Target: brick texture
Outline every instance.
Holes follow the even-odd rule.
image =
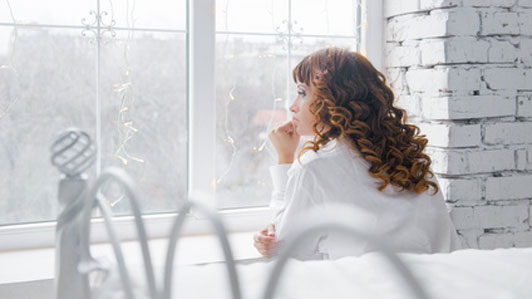
[[[441,190],[451,211],[451,216],[464,246],[472,248],[532,247],[532,15],[532,0],[385,0],[386,33],[385,72],[398,98],[397,104],[407,110],[409,121],[417,125],[430,141],[426,150],[432,159],[432,170],[436,173]]]

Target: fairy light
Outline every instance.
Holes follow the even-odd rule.
[[[264,139],[260,146],[252,146],[252,150],[256,152],[262,152],[266,146],[267,142],[267,134],[271,129],[273,124],[274,114],[273,112],[272,112],[264,133],[262,137]],[[273,100],[273,104],[272,111],[276,111],[278,103],[282,103],[285,99],[278,97]],[[274,157],[273,153],[270,150],[270,154]]]
[[[238,152],[238,149],[235,144],[235,139],[231,135],[229,127],[229,105],[237,100],[236,99],[233,93],[236,88],[236,82],[232,87],[229,92],[228,99],[225,103],[224,128],[224,136],[223,141],[231,146],[231,156],[228,167],[225,170],[220,177],[216,178],[214,181],[215,184],[220,184],[232,169],[234,162],[236,156]],[[253,146],[253,151],[258,152],[262,152],[266,146],[267,138],[263,138],[264,140],[261,145],[257,146]],[[277,57],[269,53],[268,53],[256,55],[258,59],[269,59]],[[275,98],[273,101],[273,110],[277,109],[277,104],[284,101],[282,98]],[[273,122],[274,114],[272,113],[268,122],[267,131],[271,128]],[[272,86],[275,92],[274,81],[272,77]],[[270,150],[270,154],[273,158],[273,154]],[[272,72],[272,76],[274,75]]]
[[[133,161],[144,164],[145,160],[139,157],[133,155],[128,152],[127,147],[128,143],[139,130],[131,119],[126,119],[134,110],[134,102],[135,98],[132,94],[131,70],[128,56],[130,48],[130,44],[132,36],[132,31],[129,29],[126,41],[121,40],[117,42],[117,45],[123,46],[123,55],[126,66],[126,70],[124,73],[125,79],[123,83],[116,83],[112,85],[113,91],[120,94],[120,104],[118,110],[117,120],[112,121],[115,126],[119,136],[119,144],[113,155],[113,157],[121,162],[123,166],[128,166],[130,161]],[[126,1],[126,8],[127,14],[126,19],[127,27],[130,28],[133,22],[133,13],[135,5],[135,0],[130,11],[129,1]],[[111,14],[113,14],[113,8],[111,3]]]
[[[225,104],[224,132],[225,137],[223,141],[231,145],[231,149],[232,151],[230,160],[229,164],[227,168],[219,178],[215,179],[215,185],[221,183],[227,174],[231,171],[233,164],[235,158],[238,151],[238,149],[235,144],[234,138],[230,135],[229,124],[229,105],[236,100],[233,94],[236,87],[236,82],[230,90],[228,99]]]

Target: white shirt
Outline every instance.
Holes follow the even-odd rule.
[[[302,155],[300,160],[290,164],[275,165],[270,168],[274,188],[270,205],[272,213],[272,222],[276,228],[276,240],[283,241],[300,214],[305,211],[317,207],[326,207],[332,204],[345,204],[368,211],[374,220],[363,228],[366,232],[384,235],[388,244],[392,245],[396,252],[427,253],[449,252],[461,248],[461,244],[447,210],[441,191],[432,197],[433,188],[421,194],[408,191],[399,192],[395,191],[396,187],[389,185],[381,192],[377,188],[378,179],[371,177],[368,172],[370,165],[358,152],[342,141],[332,140],[317,152],[309,150]],[[304,260],[309,259],[334,259],[351,255],[359,255],[374,250],[364,242],[352,240],[338,235],[326,234],[313,237],[310,243],[302,247],[293,257]]]

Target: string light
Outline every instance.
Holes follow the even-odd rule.
[[[231,145],[231,149],[232,151],[230,160],[229,164],[227,168],[219,178],[215,179],[215,185],[220,184],[225,176],[231,171],[233,163],[237,153],[238,149],[235,144],[233,137],[230,136],[229,123],[228,125],[229,117],[229,107],[230,103],[236,100],[232,92],[236,89],[236,84],[235,82],[229,92],[229,97],[225,104],[225,108],[224,131],[224,142],[225,142]]]
[[[231,170],[234,163],[233,163],[238,152],[238,148],[236,147],[234,138],[231,136],[229,128],[229,105],[236,100],[235,95],[234,97],[233,93],[236,87],[236,83],[235,82],[229,92],[229,97],[225,104],[224,127],[224,134],[225,136],[223,140],[227,143],[231,145],[231,157],[228,166],[221,176],[214,180],[214,188],[216,184],[220,184],[227,175]],[[263,138],[264,142],[259,146],[255,146],[251,149],[256,152],[262,152],[266,146],[267,138]],[[260,59],[264,59],[277,57],[275,55],[266,53],[268,54],[261,54],[257,56]],[[281,98],[275,98],[273,102],[273,111],[277,110],[277,103],[285,101]],[[266,130],[268,131],[271,127],[273,122],[274,113],[272,113],[268,122]],[[274,82],[273,77],[272,80],[272,86],[274,89]],[[269,151],[270,155],[273,157],[273,153]],[[274,74],[272,72],[272,77]]]
[[[267,133],[271,130],[273,123],[274,116],[277,109],[277,104],[282,102],[285,100],[279,97],[274,99],[273,103],[272,112],[269,120],[265,130],[265,134],[262,134],[262,139],[264,139],[260,146],[254,146],[253,145],[252,150],[256,152],[262,152],[266,146],[268,140],[267,137]],[[273,159],[275,157],[271,151],[269,151],[269,152]]]
[[[116,83],[112,85],[113,91],[120,94],[120,104],[118,110],[117,120],[112,121],[116,126],[120,141],[113,157],[121,162],[125,166],[129,165],[129,159],[139,163],[144,163],[145,160],[130,154],[127,150],[127,144],[134,134],[138,133],[139,129],[135,127],[132,120],[126,120],[126,116],[130,115],[129,112],[134,112],[134,97],[131,93],[132,84],[131,79],[131,74],[129,60],[128,56],[130,48],[130,44],[132,36],[132,31],[128,29],[128,36],[126,41],[121,40],[117,42],[117,45],[123,45],[123,55],[126,66],[126,70],[124,73],[125,79],[125,83]],[[129,1],[126,1],[126,5],[127,15],[126,19],[127,27],[131,28],[135,3],[135,0],[130,11]],[[111,15],[113,15],[113,8],[111,2]]]

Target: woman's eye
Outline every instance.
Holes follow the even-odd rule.
[[[298,91],[297,93],[302,96],[305,96],[306,95],[305,91]]]

